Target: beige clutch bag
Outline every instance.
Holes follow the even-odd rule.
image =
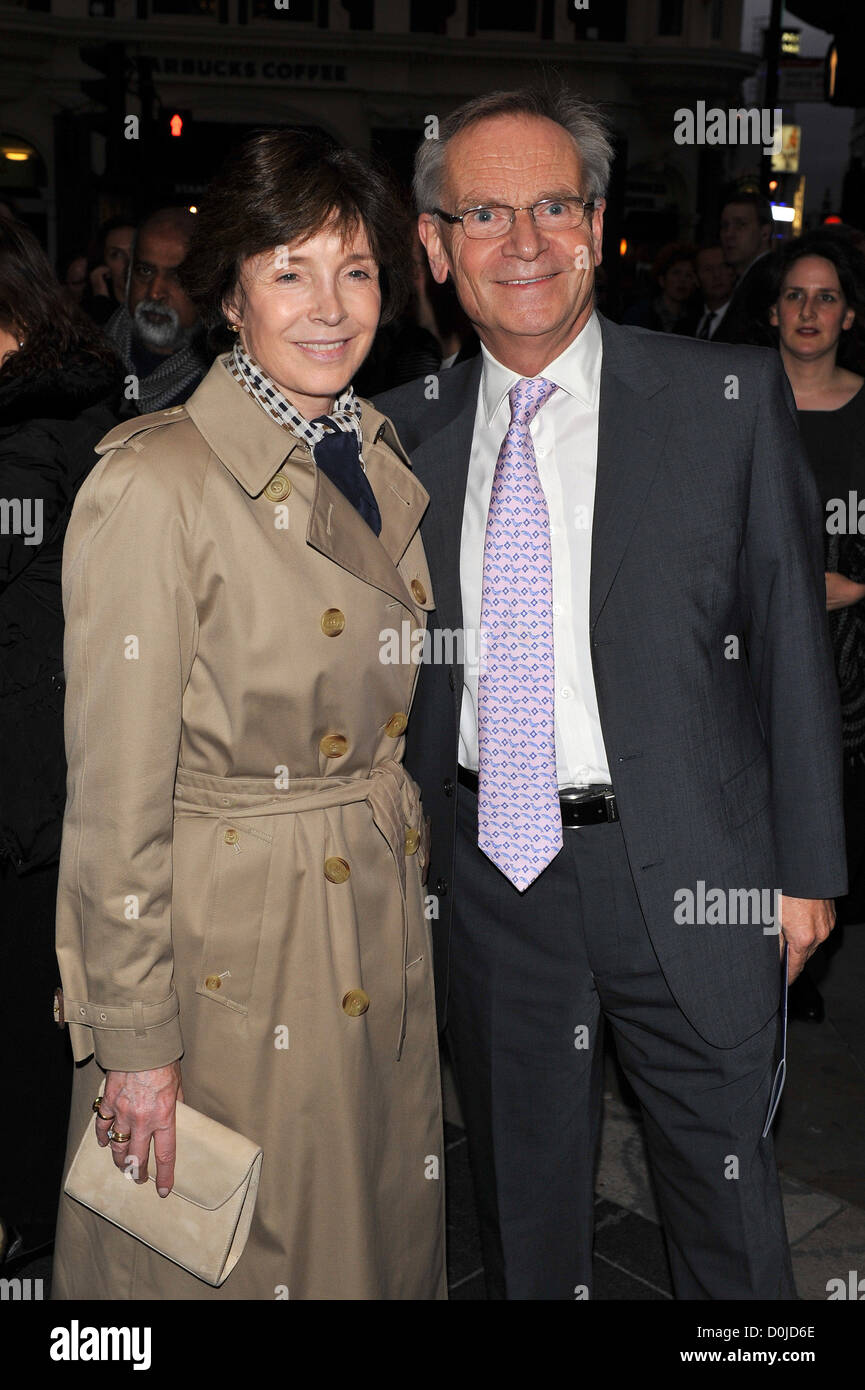
[[[100,1148],[89,1122],[68,1174],[64,1189],[67,1194],[210,1285],[219,1287],[228,1277],[243,1252],[249,1232],[259,1184],[263,1150],[243,1136],[178,1101],[176,1113],[177,1151],[174,1185],[167,1199],[157,1196],[152,1148],[148,1166],[150,1176],[147,1184],[137,1184],[114,1165],[110,1147]]]

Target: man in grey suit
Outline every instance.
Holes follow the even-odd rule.
[[[594,312],[593,293],[611,148],[597,111],[568,94],[526,91],[480,97],[449,116],[417,155],[419,226],[435,279],[451,278],[482,343],[482,357],[380,397],[432,498],[423,527],[440,630],[463,636],[463,650],[423,666],[409,730],[408,760],[432,817],[431,891],[438,896],[437,981],[465,1115],[491,1297],[542,1299],[590,1297],[593,1185],[601,1100],[602,1025],[611,1027],[621,1065],[639,1099],[678,1298],[795,1298],[768,1118],[776,1082],[783,961],[792,980],[834,924],[833,897],[845,891],[839,711],[825,616],[819,504],[798,439],[790,396],[777,355],[618,327]]]

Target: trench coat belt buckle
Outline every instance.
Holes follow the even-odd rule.
[[[418,854],[425,861],[427,854],[426,829],[416,786],[401,764],[389,759],[375,766],[368,778],[352,778],[341,781],[332,778],[304,779],[302,788],[273,795],[273,782],[268,779],[221,778],[208,774],[178,770],[175,788],[175,806],[219,816],[228,814],[239,821],[251,816],[284,814],[367,801],[375,824],[387,843],[394,860],[400,892],[402,915],[401,1007],[396,1044],[396,1059],[400,1060],[405,1036],[407,1012],[408,911],[406,889],[405,831],[407,826],[418,832],[420,842]]]

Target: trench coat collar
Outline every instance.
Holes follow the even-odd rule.
[[[327,477],[315,469],[315,487],[307,531],[308,543],[346,569],[405,602],[408,595],[394,570],[419,526],[430,497],[411,470],[410,461],[389,419],[362,399],[363,456],[382,516],[382,531],[377,539],[352,505]],[[225,368],[226,354],[219,356],[185,406],[187,414],[220,461],[250,496],[258,497],[288,459],[313,469],[309,447],[269,416]]]

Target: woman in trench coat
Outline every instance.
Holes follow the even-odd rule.
[[[428,501],[388,420],[346,389],[370,346],[380,317],[399,308],[403,228],[388,186],[354,155],[295,132],[269,131],[250,138],[209,191],[184,275],[206,321],[235,330],[235,349],[220,356],[186,405],[141,417],[111,430],[73,511],[64,556],[69,781],[58,898],[58,951],[76,1070],[67,1162],[99,1107],[92,1143],[111,1144],[119,1183],[129,1163],[170,1190],[177,1098],[262,1145],[264,1157],[256,1210],[246,1251],[222,1288],[214,1289],[66,1196],[61,1199],[52,1297],[63,1299],[436,1299],[445,1297],[441,1109],[429,931],[423,885],[428,838],[416,787],[401,765],[418,665],[388,661],[387,634],[424,628],[433,599],[418,527]]]

